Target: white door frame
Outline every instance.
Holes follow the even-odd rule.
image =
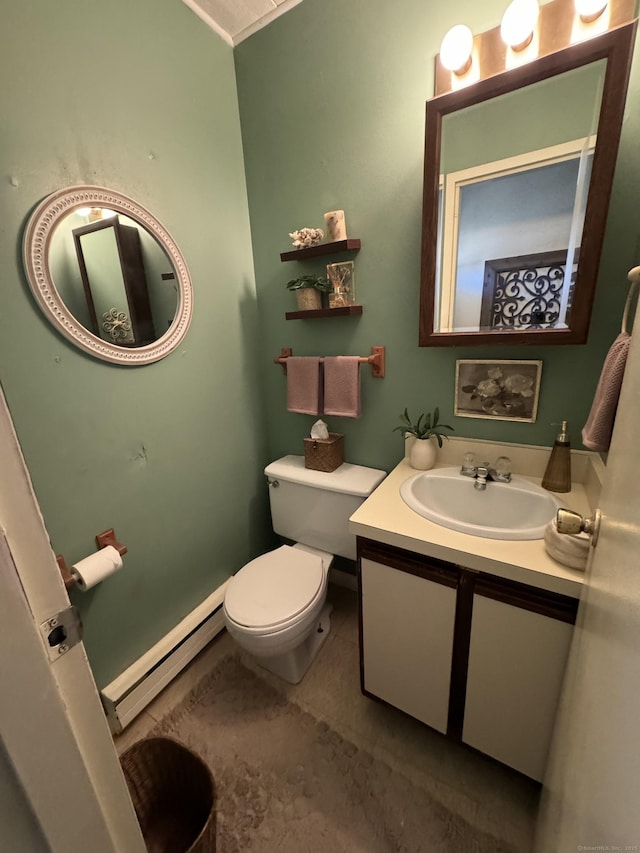
[[[0,648],[0,682],[3,691],[0,706],[0,745],[4,748],[45,839],[54,852],[77,853],[90,849],[95,853],[142,853],[146,851],[82,642],[51,663],[39,627],[47,619],[70,606],[4,396],[0,388],[0,621],[3,639]]]

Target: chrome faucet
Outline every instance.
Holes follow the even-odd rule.
[[[460,472],[463,476],[467,476],[475,479],[474,488],[480,491],[484,491],[488,481],[507,483],[511,481],[511,461],[508,457],[504,456],[499,457],[494,467],[487,462],[480,465],[475,465],[475,460],[472,454],[466,454],[461,467]]]
[[[480,491],[486,490],[487,480],[490,479],[490,469],[487,465],[477,466],[476,469],[474,488]]]

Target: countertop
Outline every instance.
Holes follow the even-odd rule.
[[[427,520],[409,508],[400,497],[400,486],[404,480],[417,473],[405,457],[350,518],[349,530],[356,535],[502,577],[578,598],[584,581],[584,572],[566,567],[552,559],[547,553],[542,539],[521,541],[488,539],[451,530]],[[557,496],[562,505],[586,516],[591,512],[584,486],[574,482],[571,492]],[[532,482],[540,484],[540,478],[524,477]],[[471,480],[468,487],[474,488]]]

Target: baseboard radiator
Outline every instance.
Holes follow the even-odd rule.
[[[192,659],[225,627],[222,606],[228,580],[192,611],[174,628],[157,643],[101,691],[101,698],[113,734],[121,732]]]

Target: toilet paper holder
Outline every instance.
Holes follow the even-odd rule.
[[[106,530],[96,535],[95,540],[99,550],[108,546],[112,546],[118,551],[121,556],[127,553],[127,547],[118,541],[113,527]],[[55,557],[67,590],[74,588],[77,584],[76,580],[67,565],[64,556],[60,554]]]

